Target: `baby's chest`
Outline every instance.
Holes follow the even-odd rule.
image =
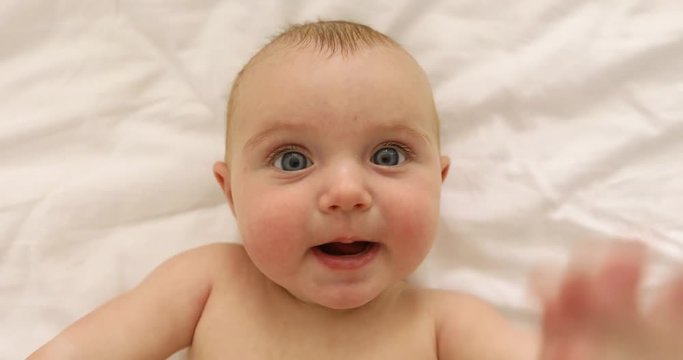
[[[317,360],[321,359],[338,360],[346,360],[350,359],[367,360],[403,359],[410,360],[436,360],[436,345],[433,322],[413,314],[398,315],[387,321],[379,319],[368,319],[351,326],[337,326],[334,321],[323,324],[307,321],[299,316],[284,314],[265,316],[254,306],[242,306],[238,312],[232,307],[220,307],[209,303],[197,327],[190,355],[192,360],[213,359],[267,360],[271,359],[286,360]]]
[[[322,359],[331,360],[384,360],[391,359],[402,360],[433,360],[437,360],[434,344],[429,344],[416,340],[405,342],[394,342],[389,339],[376,339],[372,345],[353,343],[336,344],[335,346],[327,346],[323,344],[314,344],[310,341],[294,340],[288,337],[280,339],[275,339],[263,336],[259,333],[247,334],[251,338],[227,339],[214,339],[193,345],[189,352],[191,360],[215,359],[266,360],[318,360]]]

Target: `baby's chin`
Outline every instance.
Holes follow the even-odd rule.
[[[334,289],[328,289],[317,291],[312,291],[308,294],[302,294],[299,296],[295,293],[289,292],[301,301],[310,304],[314,304],[328,309],[341,311],[346,310],[352,310],[361,308],[379,297],[388,287],[377,284],[373,287],[344,289],[346,288]]]
[[[318,299],[317,304],[324,307],[334,310],[351,310],[355,309],[360,308],[367,304],[379,296],[377,295],[373,296],[349,296],[330,298]]]

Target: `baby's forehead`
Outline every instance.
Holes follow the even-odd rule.
[[[340,116],[352,120],[357,112],[362,121],[376,121],[389,124],[393,118],[406,122],[420,122],[420,126],[426,133],[433,134],[438,138],[438,121],[429,83],[425,74],[412,57],[400,48],[381,45],[345,54],[332,54],[309,47],[282,47],[271,49],[260,54],[245,71],[235,98],[234,111],[231,121],[237,123],[230,126],[233,134],[245,131],[249,133],[265,126],[274,119],[310,119]]]
[[[328,86],[353,82],[363,83],[363,77],[372,78],[375,82],[366,81],[364,85],[378,88],[384,84],[393,84],[399,89],[405,88],[416,95],[422,95],[432,101],[432,91],[426,74],[413,58],[401,48],[383,45],[370,47],[351,53],[331,53],[307,46],[285,47],[273,48],[258,55],[241,76],[238,93],[253,92],[258,96],[264,87],[277,87],[283,89],[297,85],[312,87],[320,85],[322,80],[331,79],[335,80],[324,84]]]
[[[302,100],[309,104],[316,100],[331,96],[338,97],[333,101],[342,102],[358,96],[355,101],[363,102],[373,98],[378,101],[395,101],[398,108],[404,102],[423,101],[433,105],[431,89],[428,79],[417,63],[406,53],[399,49],[371,48],[351,54],[337,54],[331,55],[308,48],[283,49],[266,55],[253,64],[242,80],[239,92],[250,102],[257,101],[258,105],[265,105],[289,101],[298,103]]]
[[[272,44],[267,46],[254,56],[244,69],[241,78],[247,77],[251,74],[262,72],[266,69],[274,69],[281,72],[291,71],[291,67],[282,65],[291,65],[297,62],[322,63],[338,60],[347,61],[353,61],[360,66],[369,66],[374,59],[380,58],[394,64],[401,64],[410,74],[426,77],[424,71],[409,53],[399,46],[391,44],[378,44],[356,48],[352,51],[337,51],[326,48],[322,48],[309,44]],[[364,61],[355,61],[362,58]]]

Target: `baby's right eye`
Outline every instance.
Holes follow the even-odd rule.
[[[299,152],[295,151],[285,151],[277,156],[274,160],[273,165],[277,168],[284,171],[297,171],[302,170],[310,166],[312,163],[306,156]]]

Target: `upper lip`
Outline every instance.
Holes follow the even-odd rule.
[[[316,246],[319,246],[324,244],[335,243],[345,243],[347,244],[359,241],[362,241],[371,242],[370,240],[364,239],[354,235],[342,235],[344,236],[339,236],[332,239],[332,240],[317,244]]]
[[[333,242],[346,243],[352,243],[358,241],[367,241],[354,236],[343,236],[335,239]]]

